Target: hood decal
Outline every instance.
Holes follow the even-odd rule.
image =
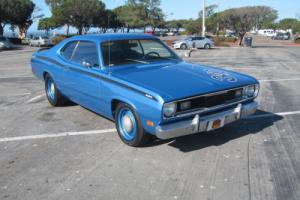
[[[213,69],[205,69],[202,71],[205,71],[212,79],[220,81],[225,81],[233,83],[233,82],[237,82],[238,80],[237,78],[228,73],[229,72]]]

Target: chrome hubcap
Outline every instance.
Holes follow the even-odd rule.
[[[126,115],[122,118],[122,125],[127,132],[131,132],[133,128],[133,124],[130,117]]]

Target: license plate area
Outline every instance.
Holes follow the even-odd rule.
[[[216,118],[209,120],[207,128],[207,131],[209,131],[217,129],[223,127],[225,123],[225,117],[219,117],[221,118]]]

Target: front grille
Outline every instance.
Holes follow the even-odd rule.
[[[243,89],[241,88],[237,88],[239,89],[227,90],[229,91],[219,92],[215,93],[196,97],[185,100],[179,101],[177,105],[177,114],[184,112],[188,112],[192,110],[198,110],[205,109],[217,106],[235,102],[235,101],[239,101],[242,99],[243,93]],[[187,101],[190,101],[191,105],[189,109],[187,110],[182,109],[181,106],[182,102],[183,103]]]

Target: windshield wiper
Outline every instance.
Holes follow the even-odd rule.
[[[149,64],[149,62],[140,60],[130,59],[126,59],[126,60],[140,63],[145,64]]]

